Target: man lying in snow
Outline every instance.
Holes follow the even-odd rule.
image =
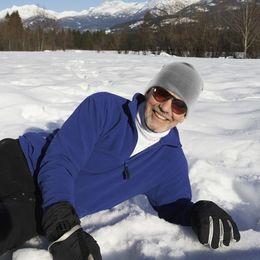
[[[99,246],[92,236],[84,231],[79,224],[81,217],[112,207],[138,194],[145,194],[160,217],[172,223],[192,227],[201,243],[216,248],[223,245],[228,246],[231,241],[239,241],[240,235],[236,224],[226,212],[211,201],[191,202],[191,190],[188,174],[187,162],[181,146],[176,126],[184,121],[192,106],[196,102],[203,87],[202,79],[191,64],[178,62],[165,65],[149,84],[145,95],[136,93],[131,101],[109,93],[97,93],[86,98],[77,108],[60,129],[51,134],[29,133],[20,136],[18,140],[5,139],[0,142],[0,213],[1,221],[0,254],[39,234],[47,237],[50,242],[49,250],[55,260],[91,259],[98,260],[102,259]]]

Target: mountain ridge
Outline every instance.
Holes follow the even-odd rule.
[[[57,12],[52,10],[46,9],[40,6],[34,5],[25,5],[19,6],[15,5],[9,8],[4,9],[0,11],[0,19],[4,18],[7,12],[10,14],[15,11],[18,11],[22,19],[26,19],[31,18],[35,16],[39,13],[45,12],[44,13],[51,18],[61,19],[61,18],[77,16],[90,15],[117,15],[121,13],[132,12],[137,12],[158,7],[164,6],[168,6],[177,2],[181,3],[185,6],[189,5],[196,2],[199,2],[199,0],[150,0],[139,3],[135,2],[125,2],[122,0],[106,0],[102,4],[95,7],[90,7],[87,9],[80,11],[75,11],[71,10],[69,11]]]
[[[78,12],[74,11],[69,11],[59,12],[48,10],[36,5],[32,5],[14,6],[0,11],[0,19],[3,19],[7,13],[11,13],[15,11],[18,11],[25,25],[33,28],[34,24],[39,25],[39,18],[43,17],[57,21],[58,25],[63,28],[72,29],[83,31],[90,30],[105,30],[115,26],[121,24],[131,21],[142,19],[146,12],[170,6],[173,12],[175,12],[191,4],[200,1],[198,0],[150,0],[139,3],[135,2],[125,2],[122,0],[107,0],[100,5],[83,10]]]

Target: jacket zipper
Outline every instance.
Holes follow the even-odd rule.
[[[127,163],[124,164],[123,179],[126,180],[130,179],[130,173],[129,172]]]
[[[164,143],[163,145],[160,139],[160,141],[150,146],[138,153],[131,157],[127,160],[127,162],[123,162],[125,163],[124,164],[123,179],[125,180],[129,180],[130,178],[130,173],[128,167],[128,163],[126,163],[129,162],[134,159],[134,157],[138,156],[142,153],[145,153],[153,149],[158,146],[159,147],[165,146],[164,145]]]
[[[127,162],[125,162],[124,163],[123,179],[125,180],[129,180],[130,178],[130,173],[128,167],[128,163],[126,163],[129,161],[130,161],[135,157],[142,153],[145,153],[157,146],[159,145],[159,141],[158,143],[156,143],[149,147],[136,154],[128,159]]]

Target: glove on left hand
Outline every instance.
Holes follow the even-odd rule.
[[[229,246],[230,242],[235,240],[237,243],[240,239],[240,235],[237,226],[231,217],[224,210],[219,207],[214,203],[210,201],[206,201],[202,200],[194,204],[191,211],[191,224],[194,231],[198,236],[200,243],[204,244],[208,244],[211,248],[215,249],[222,245]]]
[[[50,246],[49,250],[53,256],[53,260],[102,260],[102,255],[101,257],[100,249],[97,243],[91,235],[81,229],[79,229],[70,236],[65,240],[61,242],[54,243],[54,244]]]

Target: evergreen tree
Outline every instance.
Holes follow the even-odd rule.
[[[24,30],[22,20],[17,10],[16,12],[13,12],[10,16],[7,12],[7,14],[5,17],[5,35],[7,43],[7,49],[11,51],[13,50],[20,51],[18,50],[23,50],[24,42],[23,44],[24,39],[23,38],[23,34]]]

